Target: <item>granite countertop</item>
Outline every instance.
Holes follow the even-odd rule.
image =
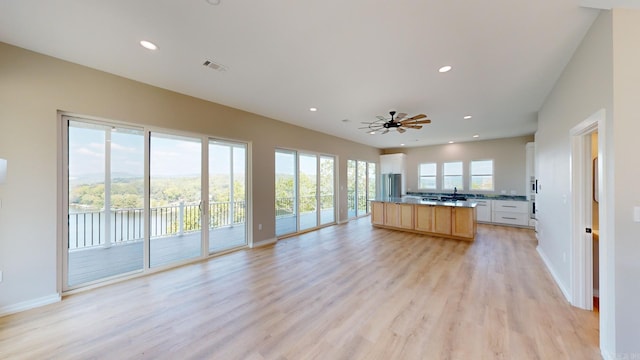
[[[380,202],[398,203],[407,204],[430,205],[439,206],[458,207],[462,207],[471,208],[476,207],[477,203],[473,201],[452,201],[454,200],[448,201],[422,200],[421,198],[412,196],[398,198],[398,197],[381,198],[377,198],[371,201]]]
[[[459,193],[456,195],[467,198],[467,201],[480,200],[499,200],[522,201],[528,201],[526,196],[522,195],[508,195],[486,194],[477,194]],[[443,196],[448,197],[452,196],[452,193],[441,193],[419,192],[407,192],[406,196],[413,197],[420,197],[439,198]]]

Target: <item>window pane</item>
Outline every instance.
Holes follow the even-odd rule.
[[[444,180],[443,189],[454,189],[454,187],[458,189],[459,190],[463,189],[463,180],[462,176],[444,176]]]
[[[347,203],[348,217],[351,218],[356,216],[356,161],[352,160],[347,160],[347,195],[348,193]]]
[[[297,185],[296,178],[296,152],[284,150],[276,150],[275,155],[275,188],[276,236],[297,232],[297,206],[296,189]]]
[[[471,172],[471,190],[488,190],[490,191],[494,189],[493,178],[493,160],[479,160],[477,161],[472,161],[470,166]]]
[[[141,130],[70,120],[68,124],[68,219],[68,237],[65,250],[67,251],[67,278],[64,287],[71,287],[134,271],[143,270],[143,242],[145,221],[143,211],[144,134]]]
[[[463,169],[462,162],[450,162],[448,163],[444,163],[444,165],[443,172],[445,176],[450,175],[463,175]]]
[[[149,254],[150,267],[154,267],[201,256],[201,173],[202,165],[201,160],[202,146],[201,139],[154,132],[150,136],[150,195],[151,213],[149,218],[151,232]]]
[[[424,189],[435,189],[436,187],[436,178],[434,177],[421,177],[420,179],[419,188]]]
[[[474,190],[493,190],[493,176],[472,176],[471,183],[471,189]]]
[[[436,163],[423,163],[425,164],[420,164],[419,172],[420,176],[436,176],[437,172],[437,168]]]
[[[491,160],[485,160],[481,161],[472,161],[471,164],[471,175],[492,175],[493,173],[493,161]]]
[[[335,222],[334,197],[334,184],[335,180],[334,175],[334,158],[327,156],[321,156],[320,161],[320,211],[321,209],[320,220],[321,224],[331,223]]]
[[[304,230],[318,226],[317,219],[317,204],[318,200],[317,193],[318,180],[317,167],[318,162],[316,154],[299,154],[298,158],[299,162],[299,170],[298,174],[299,178],[299,204],[300,230]]]
[[[459,190],[463,189],[463,166],[462,162],[449,162],[443,164],[443,188],[448,190],[456,188]]]
[[[220,251],[235,247],[246,245],[246,207],[245,203],[246,183],[246,145],[215,140],[209,140],[209,253]]]

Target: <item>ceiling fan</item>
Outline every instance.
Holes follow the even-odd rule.
[[[426,119],[426,115],[420,114],[404,119],[408,115],[405,113],[398,113],[396,117],[396,111],[390,111],[391,118],[389,119],[382,116],[377,116],[378,120],[373,122],[361,122],[364,124],[368,124],[368,126],[359,128],[362,129],[368,129],[369,134],[374,134],[381,130],[382,130],[381,134],[385,134],[394,128],[400,133],[404,133],[408,129],[421,129],[423,124],[430,124],[432,120]]]

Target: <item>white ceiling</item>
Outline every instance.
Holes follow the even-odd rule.
[[[418,146],[475,140],[472,136],[479,133],[479,140],[534,134],[537,126],[537,111],[597,14],[597,10],[580,8],[580,0],[490,0],[486,1],[444,0],[222,0],[216,7],[203,0],[2,0],[0,4],[0,41],[143,82],[380,148]],[[391,108],[412,115],[425,112],[433,122],[420,130],[409,129],[403,134],[370,135],[360,128],[363,121],[374,121],[376,115],[386,115]],[[223,64],[228,71],[218,73],[201,65],[207,59]],[[152,41],[160,47],[154,52],[142,48],[138,42],[144,39]],[[436,70],[443,65],[453,65],[453,70],[443,75]],[[467,114],[474,116],[469,121],[462,118]]]

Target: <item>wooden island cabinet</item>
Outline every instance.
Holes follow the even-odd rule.
[[[468,240],[474,240],[477,228],[475,203],[463,201],[457,202],[422,201],[397,199],[393,201],[371,201],[371,221],[374,226],[426,234],[450,238]]]

